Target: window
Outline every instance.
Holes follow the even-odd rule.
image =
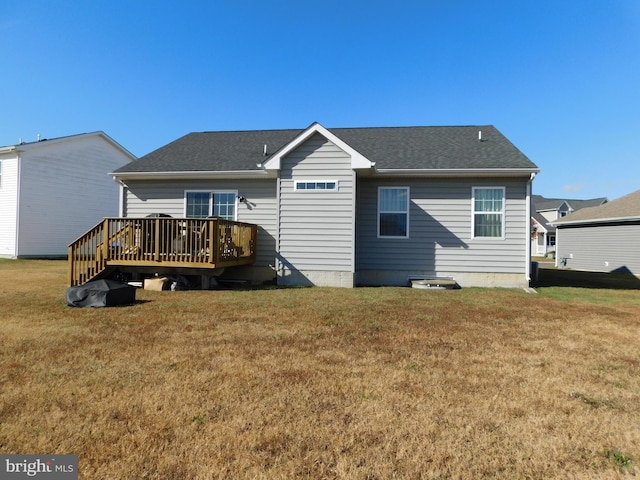
[[[379,187],[378,194],[378,237],[402,237],[407,238],[409,235],[409,187]]]
[[[504,207],[505,187],[473,187],[473,237],[485,237],[502,238],[504,234]]]
[[[316,191],[318,190],[323,191],[337,191],[338,187],[338,183],[335,181],[295,181],[295,191]]]
[[[211,194],[208,192],[186,192],[186,217],[195,218],[205,218],[210,215],[209,203]]]
[[[236,206],[237,192],[199,191],[185,191],[186,217],[191,218],[205,218],[211,216],[217,216],[229,220],[235,220],[236,216]]]

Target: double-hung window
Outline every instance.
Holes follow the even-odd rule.
[[[378,237],[394,237],[407,238],[409,235],[409,187],[379,187],[378,192]]]
[[[191,218],[205,218],[211,216],[215,216],[230,220],[236,220],[236,212],[237,192],[223,191],[185,191],[186,217]]]
[[[472,219],[473,223],[473,234],[474,238],[504,238],[505,208],[505,187],[473,187],[472,191],[473,213]]]

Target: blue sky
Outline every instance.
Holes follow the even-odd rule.
[[[0,5],[0,58],[3,64],[0,85],[4,113],[0,118],[0,145],[60,136],[102,130],[139,157],[192,131],[304,128],[316,121],[327,127],[493,124],[542,169],[534,183],[534,192],[548,197],[614,199],[640,188],[640,3],[636,0],[585,1],[439,0],[381,2],[373,0],[306,2],[288,0],[252,1],[75,0],[4,0]]]

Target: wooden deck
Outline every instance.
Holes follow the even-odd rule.
[[[161,218],[106,218],[70,245],[68,254],[69,276],[69,285],[76,286],[99,277],[107,271],[120,267],[139,267],[207,269],[214,269],[255,263],[256,252],[257,225],[226,220],[218,218],[195,219],[191,218]]]

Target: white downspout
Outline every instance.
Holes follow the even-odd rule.
[[[526,208],[528,215],[526,224],[527,238],[526,244],[525,267],[525,275],[529,284],[531,281],[531,217],[532,213],[531,208],[531,197],[532,183],[537,173],[531,173],[529,180],[527,181],[526,192]]]
[[[125,216],[124,213],[124,207],[125,199],[124,197],[126,193],[125,189],[126,187],[123,182],[119,181],[119,196],[118,215],[121,219]]]

